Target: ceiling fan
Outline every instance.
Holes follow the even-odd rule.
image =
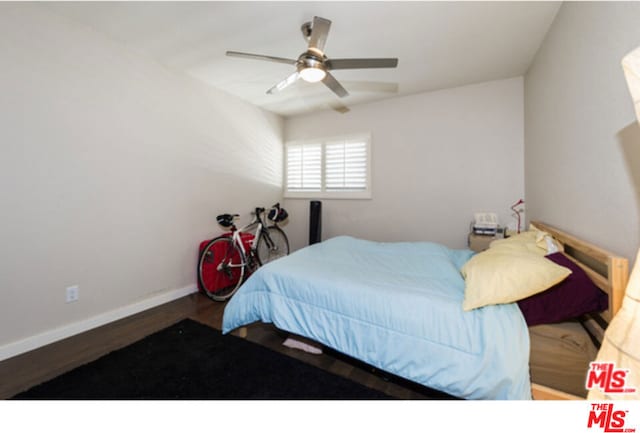
[[[324,54],[324,49],[331,23],[330,20],[315,16],[312,21],[304,23],[301,27],[302,35],[308,42],[308,48],[296,59],[291,59],[264,55],[230,51],[225,52],[227,56],[246,58],[294,65],[297,69],[292,74],[268,90],[266,94],[273,94],[281,91],[293,84],[300,79],[311,83],[322,82],[340,98],[348,97],[348,92],[335,78],[330,72],[334,70],[376,68],[397,68],[398,58],[354,58],[330,59]]]

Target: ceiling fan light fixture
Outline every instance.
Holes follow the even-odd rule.
[[[326,75],[326,73],[324,69],[317,67],[306,67],[301,69],[299,73],[301,78],[309,83],[313,83],[318,82],[324,79]]]

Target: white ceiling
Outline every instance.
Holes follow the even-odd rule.
[[[380,99],[524,75],[554,18],[561,3],[555,2],[238,2],[210,2],[46,2],[41,5],[107,35],[139,53],[149,56],[169,68],[186,73],[204,82],[278,114],[290,116],[327,108],[336,101],[348,106]],[[227,50],[240,51],[296,59],[307,47],[299,27],[315,15],[330,19],[332,23],[324,53],[330,58],[365,57],[398,57],[399,63],[397,69],[334,70],[334,75],[351,94],[341,100],[321,83],[312,84],[300,81],[277,95],[267,95],[265,91],[292,73],[295,66],[224,56]]]

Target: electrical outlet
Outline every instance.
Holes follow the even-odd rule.
[[[79,297],[79,286],[75,285],[77,286],[71,286],[66,288],[66,303],[70,303],[73,302],[78,301]]]

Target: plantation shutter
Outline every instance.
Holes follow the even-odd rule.
[[[367,186],[368,147],[366,141],[362,140],[341,140],[326,143],[325,154],[325,187],[326,191],[367,191]]]
[[[285,186],[284,197],[291,198],[322,198],[367,199],[371,198],[370,172],[371,168],[371,136],[367,133],[360,133],[328,138],[316,138],[308,140],[292,141],[285,144],[284,173],[284,180]]]
[[[291,145],[287,147],[287,190],[293,192],[300,192],[321,191],[322,183],[322,174],[321,170],[322,158],[322,144],[309,144]]]

